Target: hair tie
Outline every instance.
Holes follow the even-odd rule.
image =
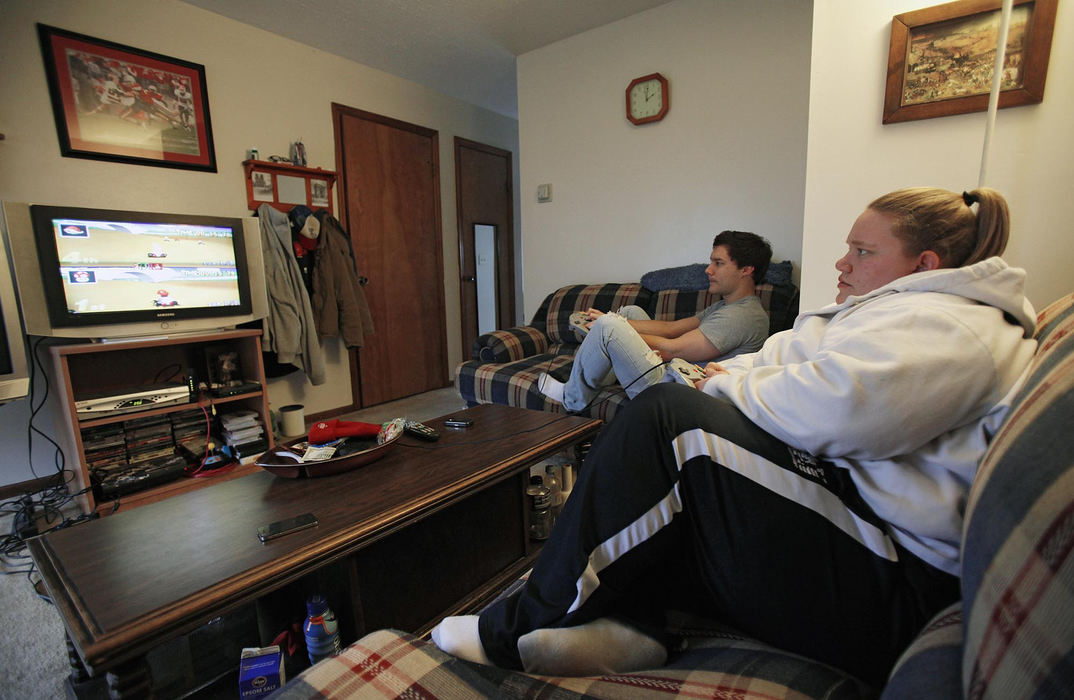
[[[977,195],[973,194],[963,191],[962,196],[963,200],[967,206],[971,206],[979,201],[979,197]]]

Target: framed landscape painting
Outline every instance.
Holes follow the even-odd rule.
[[[1001,22],[1000,0],[959,0],[954,2],[896,15],[892,21],[883,122],[888,123],[952,115],[987,110]],[[1000,88],[999,108],[1042,102],[1058,0],[1015,0],[1008,31]]]
[[[213,143],[204,69],[201,65],[45,25],[37,24],[62,156],[217,172]]]

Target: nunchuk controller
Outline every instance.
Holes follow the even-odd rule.
[[[440,437],[439,432],[419,422],[407,420],[404,425],[404,431],[413,436],[426,441],[437,441]]]
[[[668,362],[668,373],[678,381],[693,387],[696,381],[707,378],[702,368],[697,365],[680,358],[674,358]]]
[[[589,330],[588,325],[590,322],[587,317],[587,313],[583,311],[578,311],[572,313],[569,317],[569,323],[574,329],[577,334],[582,337],[588,334]]]

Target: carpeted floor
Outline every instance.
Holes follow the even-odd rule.
[[[13,573],[29,569],[30,560],[27,554],[24,559],[11,561],[0,569],[5,575],[0,576],[0,627],[5,637],[0,645],[0,697],[26,699],[53,699],[65,697],[64,682],[69,672],[64,630],[59,615],[51,604],[41,599],[25,573]],[[8,517],[0,520],[0,532],[9,533],[12,527],[12,518]]]
[[[55,608],[39,596],[26,573],[32,562],[27,555],[0,563],[0,596],[0,629],[4,633],[0,645],[0,699],[37,700],[52,700],[66,697],[65,681],[70,672],[63,625]],[[422,421],[457,411],[465,407],[452,387],[442,389],[373,407],[340,417],[344,419],[383,422],[400,416]],[[203,700],[236,697],[238,684],[232,678],[224,678],[191,696]],[[0,535],[12,532],[12,517],[0,518]]]

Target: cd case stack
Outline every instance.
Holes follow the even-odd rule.
[[[179,478],[187,466],[186,460],[176,454],[171,419],[166,415],[137,418],[82,430],[83,449],[95,494],[98,499],[113,499]]]
[[[227,446],[227,451],[236,459],[245,464],[251,461],[268,448],[268,439],[265,433],[265,428],[261,421],[259,414],[253,410],[242,410],[222,415],[220,420],[223,431],[223,438]]]
[[[207,428],[207,419],[205,414],[200,408],[196,408],[170,414],[171,430],[174,444],[187,449],[198,461],[205,455],[207,442],[209,438]]]

